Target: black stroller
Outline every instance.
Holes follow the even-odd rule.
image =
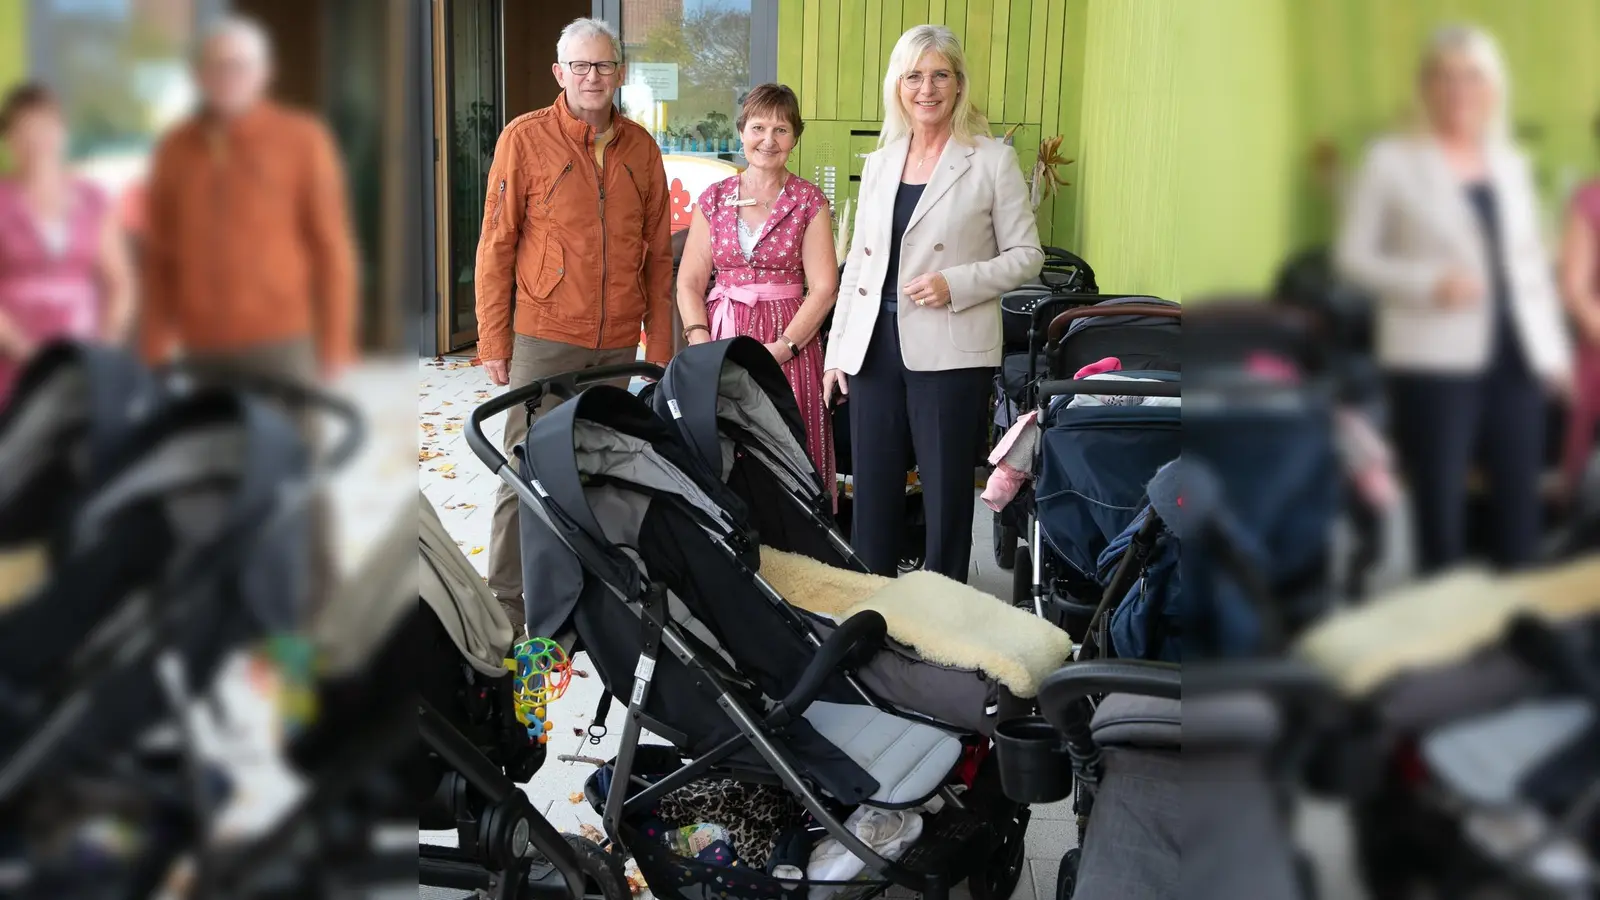
[[[799,555],[861,577],[812,570],[769,552],[756,584],[782,598],[769,579],[803,586],[807,575],[843,578],[836,595],[863,591],[884,611],[891,595],[915,596],[914,613],[928,623],[939,620],[950,584],[927,573],[909,573],[895,585],[870,573],[831,523],[820,481],[805,451],[803,426],[791,386],[769,352],[753,339],[742,337],[689,347],[675,358],[649,396],[657,412],[676,425],[687,446],[751,509],[750,523],[763,550]],[[1010,630],[1000,639],[1012,663],[1028,657],[1035,674],[1023,684],[984,670],[979,654],[935,663],[890,633],[882,651],[864,662],[856,672],[865,687],[909,716],[924,717],[936,726],[988,736],[999,720],[1030,708],[1012,689],[1032,697],[1031,682],[1043,678],[1070,653],[1066,635],[1044,624],[1013,614],[991,598],[962,588],[961,605],[990,620],[1011,618]],[[838,617],[804,609],[812,634],[807,641],[818,644],[838,626]],[[951,620],[948,631],[965,627]],[[937,657],[941,648],[928,646]]]
[[[251,383],[234,390],[189,390],[177,373],[152,373],[117,351],[62,344],[47,349],[26,369],[0,422],[0,449],[9,463],[0,479],[0,549],[11,572],[0,614],[0,865],[8,874],[4,895],[45,896],[147,896],[180,860],[202,845],[231,786],[199,759],[186,714],[233,652],[266,636],[294,632],[303,616],[303,509],[321,469],[340,466],[360,443],[360,416],[343,402],[286,384]],[[316,470],[290,420],[261,397],[323,407],[346,421],[347,437]],[[202,861],[197,877],[200,896],[208,896],[208,868]],[[136,839],[106,843],[107,825]]]
[[[745,505],[640,398],[604,385],[577,392],[583,384],[629,374],[660,374],[653,366],[594,369],[510,392],[473,411],[467,437],[475,453],[517,492],[525,509],[582,563],[581,585],[542,617],[586,651],[608,690],[628,700],[628,718],[618,757],[593,775],[585,791],[614,843],[632,854],[656,896],[792,897],[817,887],[855,888],[874,894],[896,883],[939,899],[965,879],[980,898],[1007,897],[1021,874],[1027,811],[1002,797],[984,744],[878,706],[851,671],[881,647],[888,624],[876,611],[852,614],[818,646],[808,638],[808,620],[758,585],[764,555],[748,525]],[[553,388],[576,396],[540,417],[520,453],[521,476],[482,435],[484,419]],[[673,818],[669,812],[708,789],[740,798],[711,815],[731,817],[729,834],[707,843],[682,831],[709,820]],[[873,821],[893,827],[866,841]],[[640,745],[644,729],[667,743]],[[674,835],[689,842],[687,853],[672,848]]]

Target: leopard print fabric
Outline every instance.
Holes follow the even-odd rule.
[[[656,810],[661,821],[680,827],[704,823],[716,824],[728,829],[741,864],[764,869],[781,834],[803,820],[807,814],[803,805],[788,792],[777,786],[743,783],[731,780],[707,780],[693,783],[664,796]]]

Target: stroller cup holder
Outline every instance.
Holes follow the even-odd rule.
[[[1019,803],[1043,804],[1061,801],[1071,794],[1073,786],[1073,770],[1071,757],[1061,733],[1042,716],[1029,716],[1005,720],[997,726],[994,737],[1002,789],[1007,797]]]

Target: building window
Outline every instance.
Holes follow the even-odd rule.
[[[621,0],[621,31],[629,73],[621,92],[624,113],[650,130],[664,153],[732,159],[739,149],[734,124],[739,103],[751,86],[752,0]]]

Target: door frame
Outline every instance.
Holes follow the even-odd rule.
[[[450,353],[475,343],[478,337],[476,328],[458,331],[454,329],[455,277],[451,261],[453,212],[451,201],[454,185],[451,178],[450,165],[453,146],[451,122],[456,100],[453,85],[452,26],[448,8],[453,0],[433,0],[433,54],[435,213],[434,219],[437,311],[436,326],[439,354]],[[497,118],[504,118],[504,0],[487,0],[492,7],[495,74],[493,80]]]

